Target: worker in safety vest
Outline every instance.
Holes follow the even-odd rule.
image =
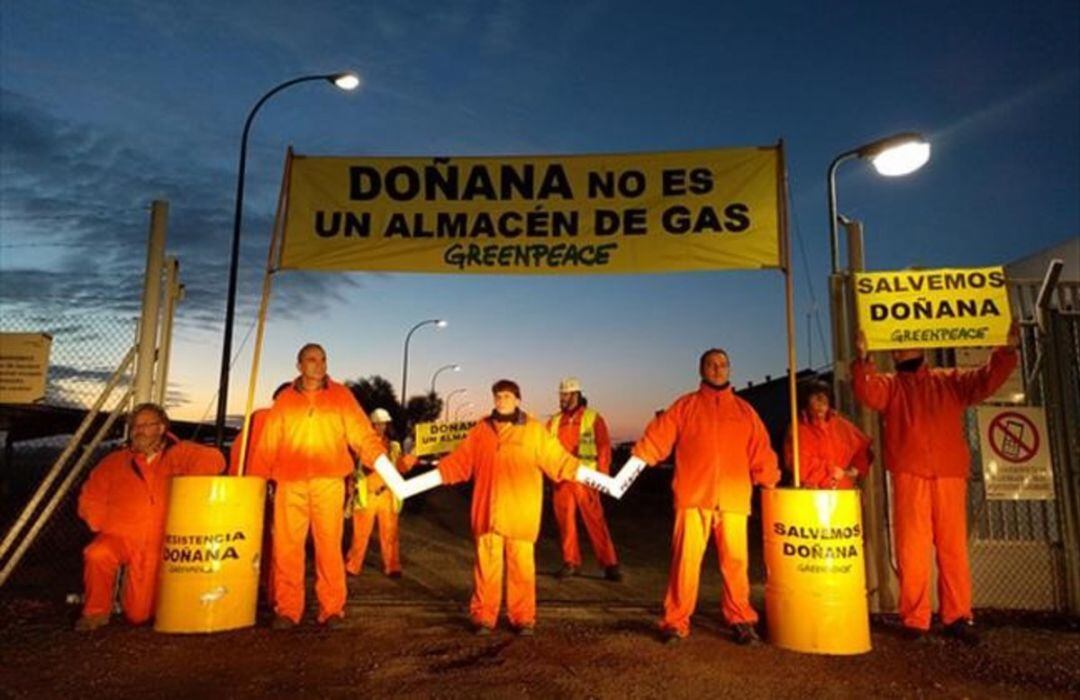
[[[721,609],[737,644],[746,645],[760,641],[755,626],[759,616],[749,603],[747,528],[753,484],[772,489],[781,475],[764,425],[752,406],[735,395],[729,380],[730,368],[727,352],[715,347],[703,353],[699,361],[700,388],[681,397],[649,423],[616,479],[615,496],[620,497],[645,466],[660,463],[675,449],[675,465],[673,481],[675,516],[671,567],[660,628],[665,641],[671,644],[689,635],[691,618],[698,596],[701,562],[711,534],[716,542],[723,579]]]
[[[112,611],[115,582],[120,565],[126,567],[121,598],[123,613],[132,624],[142,624],[151,618],[154,609],[158,569],[162,553],[170,480],[177,475],[219,475],[225,468],[224,458],[218,450],[188,441],[181,441],[169,432],[169,420],[165,411],[154,403],[143,403],[134,408],[129,419],[129,444],[105,457],[91,472],[79,495],[78,514],[96,535],[83,552],[85,597],[82,614],[76,624],[78,631],[92,631],[107,624]]]
[[[802,382],[798,388],[798,424],[800,487],[814,489],[852,489],[868,473],[872,458],[871,439],[851,422],[830,407],[831,386],[819,380]],[[786,467],[793,472],[794,464],[790,426],[784,444]]]
[[[379,531],[379,541],[384,573],[391,578],[400,578],[402,574],[399,553],[398,521],[402,503],[394,494],[379,475],[360,463],[355,473],[355,492],[353,502],[353,536],[346,562],[346,572],[355,576],[361,573],[371,533],[377,521]],[[400,443],[390,439],[388,432],[392,422],[389,412],[382,408],[376,408],[370,415],[371,422],[383,443],[389,460],[395,465],[401,473],[406,473],[417,462],[414,455],[403,455]]]
[[[923,349],[892,350],[895,373],[880,374],[869,357],[865,335],[860,330],[856,338],[857,357],[852,364],[853,393],[860,402],[882,414],[884,460],[892,478],[896,549],[900,587],[899,614],[907,637],[920,640],[929,631],[931,619],[931,548],[937,553],[939,613],[947,635],[973,646],[979,644],[971,607],[971,583],[967,547],[967,479],[972,466],[964,429],[965,408],[991,396],[1017,367],[1019,335],[1014,322],[1006,346],[995,348],[984,367],[972,370],[927,368]]]
[[[534,546],[540,527],[544,475],[558,482],[571,479],[610,491],[614,485],[610,477],[579,463],[540,423],[520,409],[520,389],[515,382],[504,378],[492,386],[494,408],[490,416],[478,422],[459,446],[439,462],[437,469],[412,478],[400,485],[391,484],[407,497],[443,483],[473,482],[471,525],[476,541],[477,558],[474,568],[474,591],[470,604],[470,616],[478,635],[489,635],[496,624],[501,604],[504,568],[506,572],[507,611],[510,624],[519,635],[532,636],[536,619]]]
[[[305,544],[310,530],[314,542],[316,571],[315,591],[319,606],[317,621],[327,627],[337,627],[343,618],[347,592],[342,549],[345,481],[354,469],[354,452],[383,476],[397,471],[387,458],[385,446],[350,390],[328,377],[326,355],[320,344],[308,343],[299,350],[297,366],[299,377],[275,400],[253,454],[252,471],[269,474],[275,485],[273,536],[273,580],[275,616],[272,625],[276,629],[288,629],[299,623],[304,609],[305,585]]]
[[[552,503],[560,533],[563,565],[556,575],[560,578],[570,577],[576,574],[582,563],[577,531],[577,512],[580,512],[597,558],[603,568],[606,580],[618,582],[622,580],[615,549],[605,521],[600,495],[595,490],[571,481],[564,481],[555,485]],[[581,384],[577,378],[569,377],[562,380],[559,386],[559,399],[560,411],[549,419],[547,426],[551,434],[559,439],[564,448],[584,464],[605,474],[610,474],[611,444],[606,423],[597,411],[588,407],[586,398],[582,395]]]

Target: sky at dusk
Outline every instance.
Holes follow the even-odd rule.
[[[895,132],[920,130],[933,144],[930,164],[909,177],[885,180],[860,161],[845,163],[838,176],[839,211],[865,223],[869,269],[998,265],[1080,234],[1080,4],[1070,1],[1010,2],[816,3],[478,2],[204,2],[0,0],[0,315],[37,314],[45,331],[75,328],[95,314],[137,316],[150,201],[169,201],[168,251],[179,257],[187,295],[178,312],[170,392],[174,416],[213,419],[240,136],[246,114],[265,91],[295,76],[352,69],[364,78],[361,90],[345,94],[324,83],[299,84],[270,99],[255,121],[250,142],[239,299],[230,413],[243,410],[256,308],[286,148],[310,155],[451,156],[629,153],[786,143],[800,367],[826,363],[828,250],[825,171],[836,154]],[[573,373],[619,438],[634,438],[653,412],[697,385],[696,357],[711,345],[728,348],[737,386],[785,372],[783,277],[776,270],[674,274],[536,277],[290,272],[276,276],[258,397],[263,403],[278,382],[293,375],[296,348],[309,340],[325,344],[331,375],[341,381],[378,374],[400,384],[404,335],[414,323],[444,317],[447,329],[422,328],[411,339],[410,395],[428,387],[435,368],[457,362],[464,370],[438,376],[440,393],[465,388],[454,404],[474,403],[473,414],[490,409],[489,384],[503,376],[520,380],[526,409],[542,414],[556,409],[558,378]]]

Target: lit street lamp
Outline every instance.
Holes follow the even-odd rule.
[[[448,364],[450,365],[445,365],[437,369],[432,375],[431,382],[430,393],[435,395],[436,387],[436,379],[440,373],[446,370],[451,370],[458,373],[461,369],[461,366],[457,364]]]
[[[464,393],[468,390],[464,388],[460,388],[453,391],[448,394],[443,406],[444,412],[443,411],[444,420],[449,419],[450,415],[450,404],[454,396],[461,393]]]
[[[447,321],[440,319],[428,319],[415,324],[407,333],[404,344],[404,352],[403,367],[401,389],[401,403],[403,407],[407,406],[407,381],[409,348],[409,344],[411,337],[416,330],[426,325],[434,325],[437,329],[447,327]]]
[[[243,128],[239,161],[233,232],[231,249],[221,367],[220,373],[216,422],[216,443],[219,448],[223,445],[228,395],[232,340],[236,295],[240,238],[242,217],[247,148],[250,129],[257,112],[269,98],[288,87],[304,82],[326,80],[342,90],[350,91],[360,87],[360,77],[351,71],[338,73],[302,76],[281,83],[263,95],[250,111]]]

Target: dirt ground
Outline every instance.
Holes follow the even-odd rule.
[[[330,631],[314,625],[312,609],[300,628],[286,632],[269,630],[265,611],[255,628],[208,635],[165,635],[118,621],[91,635],[71,631],[78,608],[66,606],[55,586],[10,586],[0,593],[0,694],[4,697],[326,697],[403,695],[433,697],[493,696],[578,697],[855,697],[938,696],[951,697],[1080,696],[1080,625],[1072,618],[987,612],[979,615],[983,645],[970,649],[936,635],[918,643],[899,638],[894,619],[874,620],[872,652],[854,657],[803,655],[766,645],[744,648],[732,644],[718,611],[719,578],[714,552],[708,553],[703,569],[702,594],[691,637],[672,647],[659,643],[655,625],[666,580],[670,526],[670,495],[645,491],[638,500],[609,506],[611,526],[627,578],[622,584],[604,581],[586,543],[584,575],[561,581],[551,575],[561,563],[549,516],[537,550],[539,617],[536,637],[518,639],[503,624],[490,638],[470,635],[466,614],[473,554],[468,533],[466,493],[444,488],[428,496],[421,511],[402,515],[403,579],[392,580],[381,574],[374,541],[362,576],[351,578],[346,626]],[[753,553],[754,604],[761,610],[763,593],[760,552]]]

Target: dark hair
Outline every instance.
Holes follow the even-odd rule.
[[[133,408],[128,418],[128,426],[129,430],[133,427],[136,416],[143,412],[153,412],[163,424],[167,430],[170,425],[170,421],[166,412],[160,405],[152,402],[145,402],[137,405]]]
[[[286,381],[279,385],[274,391],[271,398],[276,400],[281,393],[293,385],[293,381]]]
[[[324,348],[318,343],[309,342],[303,345],[300,349],[297,354],[297,362],[301,363],[303,354],[308,350],[313,349],[317,349],[322,353],[324,358],[326,357],[326,353]]]
[[[725,349],[715,347],[707,350],[699,357],[699,374],[704,373],[704,365],[706,360],[710,355],[718,353],[723,355],[730,362],[730,358]]]
[[[491,390],[493,395],[502,392],[510,392],[514,394],[516,398],[521,399],[521,393],[519,385],[514,381],[507,379],[500,379],[493,384]]]
[[[810,398],[815,395],[824,394],[832,405],[832,386],[826,382],[819,379],[809,379],[800,382],[797,388],[797,404],[799,409],[804,411],[808,409]]]

